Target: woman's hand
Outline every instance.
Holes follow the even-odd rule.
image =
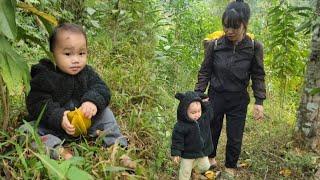
[[[173,159],[174,163],[178,164],[180,161],[180,156],[174,156]]]
[[[75,129],[74,127],[70,122],[67,117],[67,113],[71,111],[64,111],[64,115],[63,116],[61,125],[63,129],[64,129],[67,134],[72,135],[75,133]]]
[[[94,116],[95,116],[97,112],[97,108],[95,104],[91,102],[87,101],[85,103],[84,101],[80,107],[80,110],[83,112],[85,117],[90,119]]]
[[[208,98],[202,99],[202,102],[208,102],[209,100],[209,96]]]
[[[263,114],[264,109],[262,105],[259,105],[255,104],[254,107],[253,112],[253,116],[255,120],[263,120],[264,116],[264,112]]]

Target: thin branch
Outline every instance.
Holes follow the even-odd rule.
[[[9,121],[9,106],[8,97],[9,95],[6,87],[1,75],[0,76],[0,95],[2,107],[2,114],[3,112],[2,117],[3,120],[2,125],[2,130],[5,131],[7,129]]]

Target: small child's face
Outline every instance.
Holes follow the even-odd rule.
[[[62,30],[62,31],[58,33],[56,41],[55,47],[53,50],[53,54],[55,62],[59,69],[66,73],[71,75],[75,75],[79,73],[85,66],[87,62],[87,46],[85,37],[83,34],[75,32]]]
[[[195,121],[199,119],[200,118],[202,113],[201,104],[200,102],[194,101],[196,102],[192,102],[189,106],[187,110],[187,114],[189,118]]]

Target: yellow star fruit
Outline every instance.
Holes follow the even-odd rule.
[[[218,39],[226,34],[225,33],[224,31],[216,31],[208,35],[207,36],[204,40],[206,41],[215,40],[213,39]],[[245,33],[252,39],[254,39],[254,34],[249,33]]]
[[[87,133],[88,128],[90,128],[91,124],[91,119],[85,117],[83,113],[80,109],[75,108],[75,110],[68,113],[67,112],[67,117],[70,122],[75,128],[75,134],[72,136],[77,137],[81,135],[86,135]]]

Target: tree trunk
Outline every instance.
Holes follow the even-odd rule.
[[[309,62],[307,64],[307,69],[305,79],[305,85],[300,105],[298,112],[297,121],[297,130],[301,138],[301,142],[307,147],[320,154],[320,93],[315,94],[311,94],[311,90],[315,88],[320,87],[320,71],[319,73],[320,67],[320,22],[315,20],[316,24],[313,29],[312,39],[311,46],[311,53]],[[318,18],[320,15],[320,0],[317,0],[316,7],[316,13]]]
[[[0,76],[0,91],[1,107],[2,113],[1,111],[2,125],[2,131],[6,131],[7,128],[9,123],[9,96],[8,91],[3,80],[1,74]]]

